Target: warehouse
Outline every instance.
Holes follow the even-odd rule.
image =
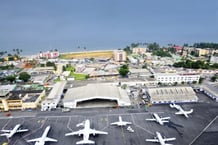
[[[150,88],[148,89],[148,93],[150,97],[150,102],[154,104],[158,104],[171,103],[175,102],[179,103],[184,102],[197,102],[198,100],[198,99],[195,93],[191,87],[184,86],[181,86],[177,87],[166,87],[154,88]]]

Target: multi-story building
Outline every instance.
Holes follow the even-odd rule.
[[[39,105],[39,103],[45,95],[45,90],[37,90],[33,91],[14,91],[10,92],[9,96],[2,98],[0,98],[0,111],[1,109],[5,111],[14,110],[34,109]]]
[[[53,52],[47,51],[49,52],[41,52],[39,55],[40,59],[41,58],[54,59],[59,57],[59,52],[57,51],[51,51]]]
[[[41,102],[41,111],[48,111],[46,110],[50,111],[51,109],[55,109],[57,106],[60,100],[63,93],[64,88],[66,84],[66,81],[59,81],[61,82],[57,82],[53,87],[51,91],[47,97],[46,97],[44,101]]]
[[[197,49],[195,50],[198,57],[199,56],[204,56],[210,54],[210,50],[208,49],[195,48]]]
[[[200,76],[199,74],[191,74],[187,73],[187,74],[182,73],[184,74],[170,73],[157,73],[155,74],[154,75],[154,76],[157,82],[168,84],[180,83],[184,82],[185,83],[199,82]]]
[[[210,61],[210,63],[218,63],[218,56],[211,56]]]
[[[126,60],[126,56],[127,58],[126,53],[126,52],[122,50],[115,50],[114,53],[114,61],[121,62],[127,61]]]
[[[146,48],[141,48],[135,47],[137,48],[133,48],[132,51],[135,55],[136,54],[142,55],[146,53]]]

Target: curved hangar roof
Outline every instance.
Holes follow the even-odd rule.
[[[63,100],[64,106],[64,107],[75,108],[76,108],[78,102],[80,102],[98,99],[110,100],[117,101],[118,105],[121,106],[127,106],[131,105],[131,103],[127,94],[125,90],[121,89],[120,87],[114,86],[107,84],[88,84],[88,85],[80,87],[75,88],[71,88],[67,91]]]

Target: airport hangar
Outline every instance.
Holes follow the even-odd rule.
[[[73,88],[68,89],[63,100],[63,103],[64,107],[68,108],[72,108],[97,107],[115,107],[130,106],[131,104],[129,97],[124,89],[115,85],[107,84],[104,83],[100,84],[89,84],[85,86]]]

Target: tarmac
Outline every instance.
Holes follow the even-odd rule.
[[[169,107],[169,105],[156,105],[149,107],[146,112],[143,108],[104,108],[82,109],[76,109],[63,113],[59,110],[48,112],[32,111],[34,112],[21,112],[15,111],[11,112],[13,117],[9,118],[5,117],[3,113],[0,113],[0,129],[11,129],[18,123],[22,124],[22,128],[28,128],[29,132],[15,134],[9,141],[4,137],[0,137],[0,143],[9,142],[9,145],[32,145],[35,143],[27,143],[26,140],[41,137],[45,128],[49,125],[51,126],[50,132],[48,133],[48,137],[54,138],[58,140],[58,143],[47,142],[46,145],[69,145],[76,144],[76,142],[82,140],[82,136],[71,136],[65,137],[65,134],[70,132],[79,130],[80,128],[76,127],[76,124],[83,122],[85,119],[89,119],[91,123],[91,127],[99,130],[108,132],[108,135],[102,135],[90,136],[90,140],[94,140],[96,145],[154,145],[158,143],[145,142],[145,139],[153,139],[156,131],[160,132],[164,137],[176,137],[176,140],[168,143],[176,145],[217,145],[218,127],[218,104],[212,101],[203,102],[191,104],[183,104],[182,107],[186,110],[194,109],[194,112],[187,118],[180,115],[175,115],[176,110]],[[170,122],[162,126],[154,122],[144,120],[151,117],[151,113],[156,112],[162,117],[171,117]],[[122,120],[132,122],[131,128],[135,131],[130,133],[127,129],[128,126],[123,127],[111,126],[110,123],[117,121],[119,116],[122,116]]]

